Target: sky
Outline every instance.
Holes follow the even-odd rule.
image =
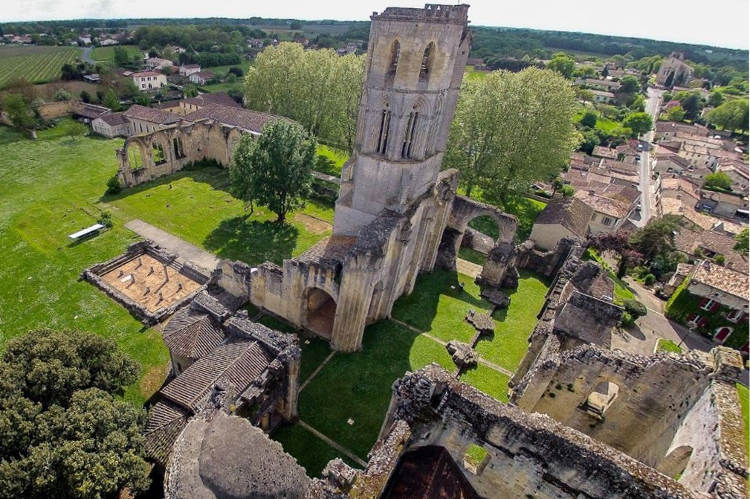
[[[500,26],[608,34],[747,49],[749,34],[750,0],[631,0],[627,1],[603,0],[462,0],[471,5],[469,16],[473,25]],[[407,0],[223,0],[213,2],[200,0],[0,0],[0,22],[32,20],[99,18],[168,17],[224,17],[245,18],[254,16],[276,18],[356,20],[366,20],[373,11],[382,11],[386,6],[422,7],[425,1]]]

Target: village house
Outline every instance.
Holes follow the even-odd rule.
[[[704,126],[697,124],[687,124],[678,122],[666,121],[657,121],[654,128],[654,137],[656,141],[661,141],[662,139],[674,137],[678,133],[708,137],[712,132]]]
[[[129,134],[129,122],[123,113],[107,113],[96,118],[91,122],[93,131],[105,137],[112,138],[119,136],[127,137]]]
[[[612,92],[596,90],[589,90],[593,95],[593,99],[595,103],[603,103],[607,104],[611,103],[615,100],[616,96]]]
[[[714,259],[719,258],[723,259],[725,267],[738,272],[748,274],[748,256],[733,249],[737,241],[728,234],[713,230],[693,230],[683,227],[675,234],[675,247],[689,259],[696,257]]]
[[[167,80],[166,75],[158,72],[150,71],[138,72],[132,74],[131,76],[138,89],[142,91],[148,91],[158,89],[167,85]]]
[[[726,173],[731,178],[732,182],[731,189],[735,192],[744,193],[748,193],[749,177],[748,164],[745,162],[737,159],[727,158],[721,158],[717,164],[716,171],[720,171]]]
[[[618,159],[618,153],[616,149],[606,147],[602,146],[595,146],[592,152],[592,156],[601,158],[612,159]]]
[[[700,199],[698,207],[699,211],[706,211],[715,216],[747,222],[748,218],[748,198],[747,193],[733,193],[716,191],[705,189],[700,189]]]
[[[146,107],[135,104],[122,114],[127,119],[129,126],[129,130],[128,135],[133,135],[153,132],[164,128],[179,121],[179,116],[170,112],[158,109]]]
[[[637,190],[629,186],[624,186],[612,183],[600,189],[578,190],[573,195],[591,208],[594,212],[589,223],[589,232],[593,234],[615,232],[623,227],[625,223],[633,213],[640,196]]]
[[[188,64],[179,66],[179,74],[182,76],[189,76],[194,73],[200,72],[201,68],[199,64]]]
[[[549,202],[535,220],[529,239],[534,242],[535,247],[545,250],[551,250],[555,248],[560,240],[565,237],[583,240],[586,238],[589,224],[594,213],[592,208],[576,198],[565,198],[567,199]]]
[[[119,41],[115,39],[111,38],[107,38],[99,41],[99,45],[103,47],[110,46],[118,45]]]
[[[749,281],[747,272],[740,272],[703,260],[695,265],[692,273],[689,277],[689,282],[687,289],[690,293],[701,298],[696,310],[688,318],[688,325],[696,327],[703,327],[708,321],[708,315],[717,312],[720,306],[727,307],[726,319],[731,323],[742,324],[748,320],[748,291]],[[712,332],[715,341],[722,343],[727,340],[734,330],[731,326],[723,326]]]
[[[209,81],[215,78],[216,76],[215,74],[209,71],[200,71],[189,74],[189,80],[193,83],[200,85],[204,85]]]
[[[583,86],[587,87],[591,89],[596,90],[611,92],[616,92],[621,88],[621,84],[615,81],[604,79],[600,79],[586,78],[584,79],[577,79],[575,82],[576,85]]]
[[[86,124],[90,124],[95,119],[112,111],[109,108],[93,104],[80,102],[73,107],[72,114],[73,118],[78,120]]]
[[[179,101],[177,108],[170,110],[179,114],[184,115],[201,109],[211,105],[220,105],[229,107],[242,108],[242,106],[224,92],[218,92],[216,93],[207,93],[201,94],[195,97],[184,99]]]

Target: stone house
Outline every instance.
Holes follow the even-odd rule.
[[[82,102],[78,102],[72,109],[72,116],[76,119],[86,124],[90,124],[94,120],[99,117],[111,112],[109,108],[102,106]]]
[[[576,79],[575,84],[599,91],[614,92],[618,91],[621,87],[620,83],[616,81],[603,79],[586,78],[584,79]]]
[[[721,304],[729,309],[726,319],[736,324],[747,322],[748,316],[748,288],[749,284],[747,272],[739,272],[704,260],[695,265],[691,275],[687,289],[692,294],[701,298],[697,310],[687,318],[688,324],[697,327],[704,325],[707,320],[706,316],[717,311]],[[723,343],[733,332],[732,327],[726,326],[713,331],[714,340]]]
[[[596,103],[601,103],[608,104],[613,103],[616,97],[614,93],[608,91],[594,90],[589,90],[593,95],[593,101]]]
[[[242,108],[242,106],[224,92],[218,92],[216,93],[207,93],[201,94],[195,97],[180,100],[177,107],[174,112],[183,115],[196,111],[208,106],[215,105],[238,108]]]
[[[201,71],[201,66],[197,64],[189,64],[185,65],[179,65],[179,75],[184,76],[190,76],[190,75]]]
[[[587,235],[589,223],[594,213],[592,209],[577,198],[569,198],[562,200],[550,202],[536,218],[529,239],[533,240],[536,247],[546,250],[552,250],[563,237],[585,239]]]
[[[173,63],[171,60],[155,57],[150,57],[145,59],[144,63],[147,68],[152,70],[159,69],[169,68],[175,65]]]
[[[731,189],[736,192],[743,193],[747,193],[748,189],[750,176],[747,163],[737,159],[725,158],[721,158],[717,164],[716,171],[721,171],[727,174],[732,180]]]
[[[107,113],[97,118],[92,121],[92,127],[93,131],[103,136],[111,138],[119,136],[126,137],[129,135],[130,125],[123,113]]]
[[[660,141],[664,139],[668,139],[673,137],[678,133],[684,133],[699,136],[707,137],[712,133],[707,127],[696,124],[690,124],[668,121],[657,121],[654,127],[654,137],[656,141]]]
[[[200,85],[204,85],[209,81],[215,78],[216,76],[215,74],[209,71],[200,71],[189,74],[189,80],[193,83]]]
[[[640,197],[640,193],[632,187],[615,184],[609,184],[600,189],[580,190],[575,192],[574,196],[592,209],[594,212],[589,223],[589,232],[593,234],[605,232],[615,232],[621,228],[632,214]]]
[[[748,197],[746,192],[742,193],[734,193],[715,191],[704,189],[700,189],[700,199],[698,207],[699,210],[708,212],[715,216],[747,222],[748,218]]]
[[[165,74],[153,71],[146,71],[144,72],[137,72],[132,74],[131,76],[138,89],[142,91],[148,91],[160,89],[162,87],[167,85],[167,79]]]
[[[733,249],[736,242],[734,238],[727,234],[712,230],[706,230],[696,231],[683,227],[675,236],[675,248],[689,258],[702,257],[713,259],[720,254],[724,259],[724,266],[735,271],[748,274],[748,260],[747,255],[741,254]]]
[[[166,111],[134,104],[129,109],[122,113],[125,118],[128,122],[129,130],[129,135],[133,135],[153,132],[164,128],[179,121],[179,116],[173,113]]]

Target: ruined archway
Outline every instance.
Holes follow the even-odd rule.
[[[304,299],[305,313],[304,324],[306,328],[326,338],[331,337],[336,314],[336,303],[332,296],[327,292],[319,288],[310,288],[305,292]]]
[[[675,448],[667,455],[662,459],[657,468],[662,473],[672,478],[677,479],[685,470],[693,452],[693,448],[690,446],[684,445]]]

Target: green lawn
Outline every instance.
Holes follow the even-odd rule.
[[[204,67],[200,69],[203,71],[209,71],[222,78],[226,76],[228,72],[231,67],[240,67],[243,72],[243,76],[238,78],[238,82],[241,83],[248,70],[251,65],[251,61],[244,60],[237,64],[208,67]]]
[[[491,306],[487,301],[479,297],[479,288],[470,277],[442,270],[419,276],[412,295],[401,297],[394,305],[392,316],[444,341],[455,339],[468,343],[476,331],[465,319],[466,313],[471,309],[482,311],[490,310]],[[477,351],[487,360],[512,371],[518,366],[528,346],[527,340],[536,322],[536,316],[544,302],[547,285],[531,273],[522,271],[518,290],[505,290],[511,298],[510,308],[495,313],[495,334],[490,338],[482,338],[477,345]],[[463,284],[463,290],[458,284]]]
[[[359,467],[359,465],[351,462],[347,457],[341,456],[339,452],[298,424],[280,426],[272,434],[272,438],[281,443],[285,451],[295,457],[300,465],[306,469],[308,476],[314,477],[319,476],[326,464],[331,460],[337,457],[342,458],[352,466]]]
[[[662,351],[667,352],[678,353],[682,353],[682,348],[675,343],[674,341],[662,338],[657,341],[657,346],[656,351],[658,352]]]
[[[480,252],[467,247],[460,247],[458,257],[462,259],[466,260],[479,265],[484,265],[488,256]]]
[[[222,258],[238,259],[254,265],[269,260],[281,265],[283,259],[296,256],[331,233],[330,228],[316,227],[308,231],[307,226],[316,220],[307,217],[312,217],[333,223],[333,208],[316,201],[308,201],[306,207],[298,213],[290,213],[286,224],[280,225],[274,222],[276,216],[264,207],[256,207],[251,217],[245,212],[243,203],[228,193],[229,179],[227,169],[209,168],[184,171],[126,190],[114,196],[105,196],[102,201],[112,212],[114,217],[123,220],[139,218],[205,249]]]
[[[462,373],[460,380],[473,386],[499,400],[508,403],[508,385],[509,377],[504,374],[483,365],[479,364],[477,366]]]
[[[234,82],[227,82],[208,84],[200,86],[200,90],[211,93],[223,92],[228,93],[231,91],[242,91],[244,86],[243,80],[239,79]]]
[[[103,62],[114,65],[114,54],[115,46],[108,46],[106,47],[95,47],[91,53],[91,58],[98,62]],[[143,57],[143,51],[136,45],[121,45],[118,47],[124,48],[127,52],[131,60],[141,61]]]
[[[748,391],[748,387],[740,383],[736,383],[736,386],[741,407],[744,424],[743,427],[745,430],[745,441],[748,447],[748,455],[750,455],[750,436],[748,433],[748,429],[750,426],[750,396]]]
[[[77,125],[66,119],[58,128],[41,132],[37,141],[25,139],[0,126],[0,218],[0,250],[4,263],[0,270],[0,338],[0,351],[9,339],[36,328],[73,329],[88,330],[113,339],[131,356],[141,364],[141,379],[126,390],[125,397],[139,406],[158,389],[164,378],[168,354],[157,331],[145,328],[122,307],[91,285],[77,279],[82,268],[118,255],[137,238],[118,221],[112,229],[79,244],[70,244],[66,235],[96,222],[99,212],[97,202],[104,190],[105,181],[116,171],[115,148],[122,146],[122,140],[93,139],[81,136]],[[74,135],[64,135],[64,129]]]
[[[349,157],[349,155],[346,151],[322,144],[317,145],[316,152],[318,156],[316,170],[334,176],[340,176],[343,165]]]

